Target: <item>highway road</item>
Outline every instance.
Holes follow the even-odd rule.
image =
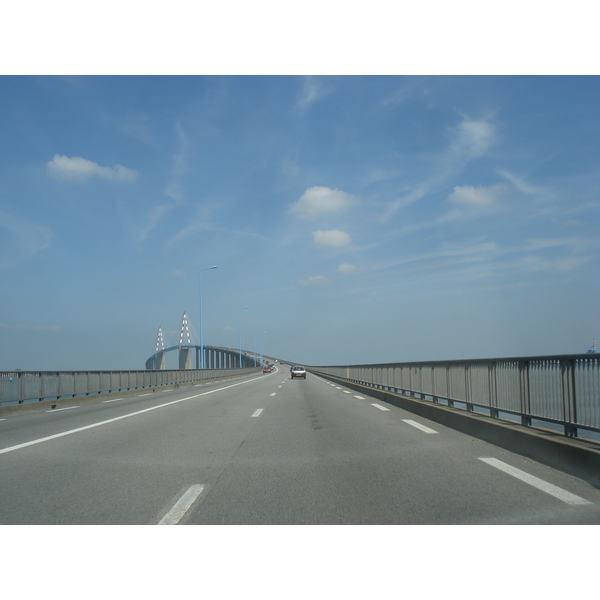
[[[310,374],[305,379],[290,380],[288,368],[279,364],[275,372],[163,391],[140,391],[139,395],[84,404],[80,406],[11,416],[0,421],[0,524],[142,524],[146,525],[243,524],[600,524],[600,491],[586,482],[320,378]]]

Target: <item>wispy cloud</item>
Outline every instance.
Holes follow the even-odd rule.
[[[298,283],[303,286],[319,286],[326,285],[330,283],[330,281],[322,275],[318,275],[309,277],[303,280],[299,280]]]
[[[153,208],[142,224],[136,235],[136,239],[138,243],[143,243],[150,235],[153,230],[163,221],[166,216],[174,207],[171,205],[158,205]]]
[[[33,258],[41,251],[50,246],[53,236],[52,231],[48,228],[26,219],[13,216],[0,210],[0,230],[4,228],[5,234],[0,237],[0,268],[9,268],[14,267]]]
[[[398,198],[390,202],[382,213],[381,220],[386,221],[398,210],[419,201],[431,193],[446,185],[460,174],[470,162],[485,155],[496,141],[496,127],[490,122],[491,116],[477,120],[464,116],[459,124],[454,128],[450,130],[451,140],[450,144],[446,150],[437,156],[432,158],[433,170],[425,180],[416,183],[403,191]]]
[[[56,326],[52,326],[23,324],[10,324],[0,323],[0,329],[4,329],[9,330],[18,331],[51,332],[56,332],[60,331],[60,327]]]
[[[74,157],[70,158],[66,156],[56,154],[52,160],[47,163],[47,171],[54,178],[67,181],[83,181],[92,178],[96,178],[120,181],[131,181],[137,178],[137,174],[135,171],[118,164],[113,167],[104,167],[95,162],[79,157]]]
[[[306,110],[308,107],[321,98],[328,92],[328,88],[323,85],[323,79],[312,76],[303,77],[302,84],[302,88],[295,108],[302,110]]]
[[[180,144],[180,148],[178,152],[174,154],[169,179],[163,191],[168,197],[179,205],[185,202],[186,196],[186,192],[183,185],[184,176],[189,172],[189,157],[191,150],[191,142],[183,127],[179,121],[175,126],[176,131]]]

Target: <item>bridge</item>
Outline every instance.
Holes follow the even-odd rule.
[[[0,386],[0,524],[585,524],[600,524],[600,362],[597,354],[407,363],[308,366],[307,380],[290,380],[290,360],[267,358],[276,365],[273,374],[264,374],[254,351],[242,350],[243,364],[236,349],[206,346],[206,369],[150,369],[114,372],[1,372]],[[182,350],[187,359],[197,346],[167,348],[165,352]]]
[[[242,350],[240,346],[237,351],[230,348],[213,346],[201,344],[192,345],[187,314],[184,310],[182,320],[179,344],[165,349],[162,328],[158,329],[155,353],[146,360],[146,370],[166,370],[166,354],[170,352],[178,352],[179,369],[192,369],[192,357],[195,351],[195,359],[196,368],[218,369],[254,367],[262,364],[262,356],[255,352],[250,353]]]

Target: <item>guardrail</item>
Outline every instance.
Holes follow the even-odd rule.
[[[190,383],[210,379],[215,379],[258,372],[257,368],[227,369],[158,370],[116,371],[72,371],[34,372],[28,371],[0,372],[0,406],[38,401],[51,400],[67,397],[83,396],[153,387]]]
[[[344,380],[452,406],[485,413],[494,418],[517,418],[525,427],[562,427],[567,437],[577,437],[579,430],[600,433],[600,354],[571,355],[450,361],[309,367],[311,371],[340,378]]]

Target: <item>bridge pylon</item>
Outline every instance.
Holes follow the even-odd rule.
[[[164,370],[166,366],[164,339],[161,326],[158,330],[156,345],[155,350],[155,354],[147,361],[146,366],[147,369],[156,370]]]
[[[179,345],[179,369],[192,369],[192,347],[186,311],[184,311],[182,321]],[[184,348],[184,338],[187,343]]]

